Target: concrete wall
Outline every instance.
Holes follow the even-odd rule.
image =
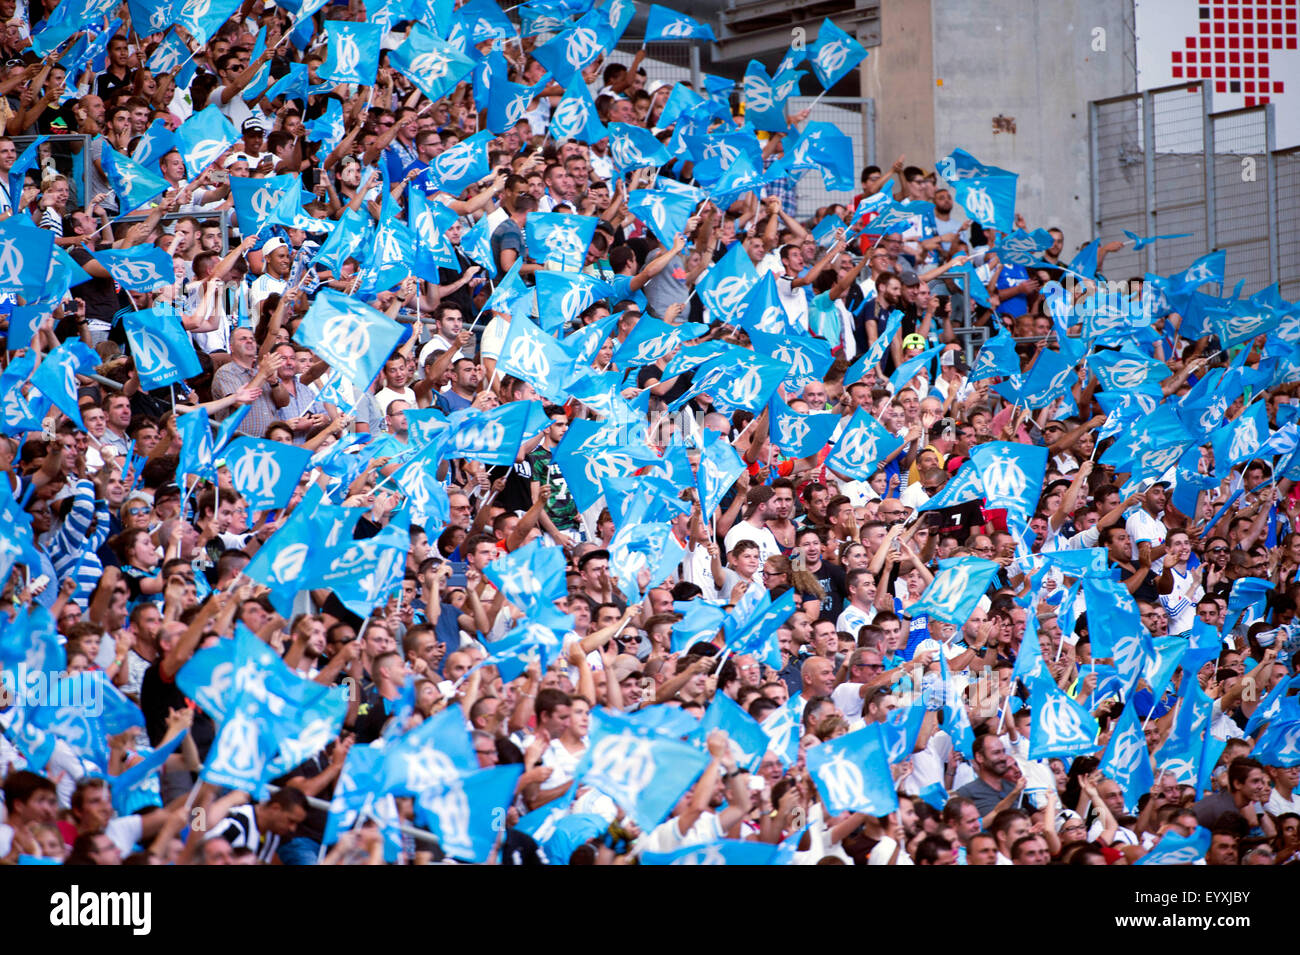
[[[948,151],[936,153],[936,98],[933,94],[935,79],[931,40],[936,26],[932,21],[930,0],[881,0],[881,44],[873,48],[861,67],[862,96],[874,98],[877,105],[876,138],[876,163],[887,169],[899,155],[905,156],[907,163],[933,169],[934,160]]]
[[[984,162],[1019,172],[1018,207],[1031,227],[1059,226],[1065,232],[1067,253],[1091,239],[1087,101],[1132,92],[1132,33],[1124,20],[1132,18],[1132,0],[985,0],[977,4],[962,0],[890,0],[908,6],[929,7],[932,19],[934,148],[922,165],[931,169],[934,159],[960,146]],[[883,144],[895,114],[888,99],[878,93],[879,141]],[[993,119],[1000,116],[1015,120],[1015,132],[994,133]],[[888,17],[881,17],[885,47],[897,42]],[[1094,51],[1096,29],[1104,30],[1105,51]],[[886,145],[878,154],[887,163],[895,156]]]

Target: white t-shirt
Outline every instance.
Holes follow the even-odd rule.
[[[863,705],[861,691],[863,684],[846,682],[834,688],[831,695],[831,699],[835,706],[850,720],[860,717]]]
[[[859,630],[862,626],[872,623],[876,614],[875,606],[865,612],[850,603],[846,605],[836,621],[836,631],[850,633],[856,638]]]
[[[737,522],[727,533],[724,542],[726,552],[730,554],[738,542],[745,540],[753,541],[758,545],[760,553],[760,561],[765,562],[769,557],[781,555],[780,547],[771,531],[767,527],[756,528],[745,520]]]
[[[668,853],[684,847],[721,840],[724,836],[715,813],[705,811],[686,833],[682,834],[676,817],[670,818],[658,826],[645,838],[644,851],[659,853]]]
[[[409,387],[399,390],[385,387],[375,394],[375,398],[381,413],[387,414],[388,405],[393,401],[402,400],[408,402],[412,408],[417,407],[417,400],[413,389]]]
[[[561,740],[557,739],[551,741],[541,758],[541,765],[552,769],[552,773],[542,786],[547,789],[552,789],[571,781],[581,758],[582,752],[575,754],[570,751]]]
[[[114,843],[123,857],[130,855],[135,846],[142,839],[142,818],[138,815],[132,815],[112,819],[106,826],[104,832]]]
[[[1300,790],[1292,792],[1291,797],[1285,797],[1275,788],[1265,806],[1266,813],[1276,817],[1286,813],[1293,813],[1300,814]]]
[[[1138,559],[1138,545],[1143,542],[1150,543],[1153,548],[1164,544],[1167,534],[1167,528],[1157,517],[1153,517],[1144,508],[1138,508],[1126,520],[1126,529],[1132,541],[1132,559]],[[1163,573],[1163,559],[1156,559],[1151,566],[1152,572],[1158,574]]]

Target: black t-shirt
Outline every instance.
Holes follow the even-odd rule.
[[[86,306],[86,318],[110,323],[121,306],[114,282],[111,278],[93,278],[89,281],[71,287],[69,294],[84,301]],[[83,266],[93,259],[92,253],[80,244],[69,249],[69,254],[78,265]]]
[[[821,586],[824,592],[821,605],[820,619],[836,621],[842,611],[847,598],[845,586],[846,576],[843,568],[823,560],[819,569],[815,572],[810,571]]]
[[[665,404],[670,404],[682,396],[690,387],[693,381],[694,370],[675,377],[674,382],[667,393],[660,397]],[[650,364],[639,369],[637,374],[636,383],[638,388],[645,388],[652,379],[662,381],[663,368],[657,364]]]
[[[533,505],[530,484],[533,478],[533,470],[530,461],[526,458],[508,467],[500,466],[492,468],[489,473],[494,481],[504,473],[506,477],[505,486],[495,502],[509,512],[526,511]]]
[[[183,709],[190,705],[187,698],[174,681],[166,681],[161,674],[161,662],[155,662],[146,671],[141,683],[140,706],[145,719],[145,728],[151,745],[158,746],[166,733],[166,721],[169,711]],[[211,717],[196,707],[191,734],[201,758],[206,759],[208,751],[215,737],[216,727]]]

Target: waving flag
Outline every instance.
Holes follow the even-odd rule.
[[[576,271],[582,269],[586,263],[586,257],[597,222],[596,217],[566,214],[533,212],[527,217],[525,238],[528,254],[533,260],[550,268]]]
[[[953,150],[949,155],[936,161],[936,172],[951,184],[962,179],[1015,175],[1007,170],[983,164],[967,151],[959,148]]]
[[[890,387],[895,394],[909,385],[914,377],[925,371],[928,377],[934,378],[930,373],[931,363],[937,360],[942,353],[947,350],[947,346],[941,344],[920,353],[902,362],[890,377],[889,382]]]
[[[623,368],[643,366],[659,361],[680,346],[685,335],[695,332],[696,325],[671,325],[644,313],[612,355],[611,363]]]
[[[973,462],[967,460],[960,467],[955,475],[949,479],[942,489],[917,508],[918,512],[947,508],[975,500],[981,500],[984,495],[983,487]]]
[[[521,763],[482,769],[431,787],[418,794],[416,801],[417,819],[438,837],[440,847],[449,857],[473,863],[487,862],[501,835],[500,819],[513,800],[519,777],[523,771]]]
[[[1032,682],[1030,704],[1033,717],[1031,726],[1030,759],[1062,758],[1069,759],[1075,756],[1093,754],[1097,747],[1098,723],[1086,709],[1057,688],[1049,679],[1037,679]]]
[[[959,626],[964,625],[1001,567],[998,563],[972,556],[940,560],[940,569],[922,595],[921,599],[910,608],[910,614],[914,618],[923,614]]]
[[[546,399],[562,404],[567,398],[565,387],[573,376],[572,359],[562,345],[527,318],[518,317],[511,320],[501,350],[497,367],[500,373],[511,375],[529,383]]]
[[[889,433],[866,409],[858,408],[845,425],[839,438],[825,462],[825,466],[851,479],[867,481],[875,471],[881,461],[902,447],[903,440]]]
[[[759,281],[759,277],[749,256],[742,243],[736,242],[720,260],[712,265],[701,277],[695,286],[699,296],[713,317],[737,325],[737,317],[750,292]]]
[[[120,202],[119,218],[149,203],[169,189],[170,185],[165,179],[118,152],[105,140],[102,144],[101,163],[110,186]]]
[[[781,84],[769,76],[762,64],[756,60],[751,60],[746,69],[743,84],[743,98],[746,120],[762,131],[786,133],[788,126],[786,115],[786,102],[789,95],[798,91],[797,83],[803,72],[787,71],[790,82],[785,96],[780,96]]]
[[[487,411],[471,408],[455,412],[448,419],[451,427],[448,438],[447,457],[467,459],[498,466],[514,464],[520,444],[549,426],[551,419],[545,414],[541,401],[514,401]]]
[[[834,360],[829,342],[817,338],[772,335],[753,330],[748,333],[757,353],[770,355],[773,360],[785,363],[790,367],[783,383],[787,391],[801,391],[808,383],[821,382]]]
[[[1056,351],[1043,350],[1027,375],[994,386],[994,390],[1008,400],[1035,409],[1046,406],[1059,397],[1066,394],[1077,380],[1077,374],[1074,363],[1067,357]]]
[[[1202,860],[1209,848],[1212,841],[1212,835],[1209,829],[1199,826],[1191,836],[1184,836],[1175,830],[1168,830],[1147,853],[1131,864],[1138,866],[1145,865],[1190,865]]]
[[[241,436],[231,442],[223,454],[235,489],[247,500],[250,510],[264,510],[286,506],[298,486],[299,479],[313,456],[310,450],[275,441]]]
[[[1189,268],[1168,278],[1171,291],[1178,293],[1193,291],[1208,282],[1214,282],[1222,286],[1226,268],[1226,250],[1218,250],[1196,259]]]
[[[653,190],[633,190],[628,197],[628,210],[649,227],[665,248],[670,248],[678,236],[685,232],[688,220],[694,211],[696,204],[690,197]]]
[[[1132,704],[1125,706],[1118,719],[1113,725],[1110,739],[1098,768],[1105,776],[1118,784],[1123,791],[1126,811],[1134,811],[1141,795],[1150,791],[1154,778],[1141,722]]]
[[[175,135],[177,145],[185,165],[188,178],[194,179],[210,166],[236,142],[240,140],[241,135],[214,103],[194,114],[177,129]]]
[[[290,188],[300,181],[298,176],[292,173],[268,177],[231,177],[230,184],[232,197],[238,222],[246,234],[258,232],[269,223],[271,215],[279,206],[282,198]]]
[[[846,386],[862,381],[870,371],[878,368],[886,350],[898,335],[904,317],[901,311],[893,309],[887,319],[885,328],[862,356],[847,370],[844,382]],[[975,374],[972,368],[971,376]]]
[[[1152,394],[1160,395],[1159,383],[1172,374],[1169,367],[1159,360],[1122,348],[1122,351],[1101,351],[1088,356],[1087,363],[1107,391],[1121,392],[1139,389],[1149,390]]]
[[[137,292],[152,292],[177,282],[172,257],[157,245],[145,245],[116,250],[104,249],[91,253],[94,257],[112,276],[117,283],[127,290]]]
[[[577,25],[557,35],[543,45],[533,49],[533,55],[560,84],[567,88],[573,83],[581,81],[581,72],[608,48],[608,39],[601,34],[606,33],[593,23],[586,22],[584,17]]]
[[[643,852],[639,858],[642,865],[700,866],[763,866],[784,864],[785,851],[782,846],[759,842],[735,840],[719,840],[684,847],[667,852]]]
[[[1275,719],[1267,725],[1250,754],[1268,766],[1289,768],[1300,765],[1300,719],[1283,720]]]
[[[1028,446],[1005,442],[990,442],[977,446],[970,454],[985,492],[987,508],[1005,508],[1027,520],[1034,513],[1040,496],[1047,456],[1047,448],[1039,446]]]
[[[415,245],[414,251],[417,274],[431,281],[438,281],[437,268],[459,269],[459,264],[454,249],[446,235],[448,229],[454,225],[459,217],[444,203],[426,198],[422,189],[414,189],[407,192],[408,208],[408,218]]]
[[[343,374],[356,387],[366,389],[374,380],[403,334],[402,327],[384,314],[342,293],[326,288],[321,288],[295,334],[295,340],[305,345]]]
[[[832,815],[848,812],[863,812],[876,816],[885,816],[897,810],[898,802],[880,728],[877,724],[869,724],[863,728],[811,748],[805,757],[808,770],[826,807],[827,812]]]
[[[490,562],[484,572],[488,580],[512,603],[528,611],[538,605],[548,605],[565,596],[565,556],[562,548],[544,545],[541,538],[537,538],[527,544]]]
[[[1004,233],[1013,231],[1018,175],[998,175],[994,176],[958,179],[953,184],[954,199],[977,223]]]
[[[146,168],[157,168],[163,156],[179,146],[175,134],[167,128],[163,120],[159,119],[153,121],[140,138],[131,156],[134,161]]]
[[[328,35],[328,50],[324,63],[316,70],[321,79],[337,83],[369,86],[374,84],[378,69],[381,40],[387,31],[385,25],[375,22],[361,22],[334,20],[327,20],[322,24]]]
[[[192,411],[177,415],[176,425],[182,444],[177,473],[181,475],[192,475],[215,482],[217,476],[214,464],[214,442],[207,412],[204,408],[200,407]]]
[[[552,113],[549,134],[555,140],[561,142],[567,138],[589,144],[604,138],[608,133],[600,121],[593,101],[584,83],[578,82],[569,85],[563,97]]]
[[[592,731],[590,746],[575,772],[577,780],[612,798],[642,830],[652,829],[660,823],[709,763],[709,757],[688,744],[670,739],[641,737],[628,731],[604,734]]]
[[[548,269],[535,272],[534,277],[539,322],[546,331],[554,334],[564,327],[573,327],[578,324],[581,313],[598,301],[611,299],[614,293],[608,284],[588,274],[576,271],[553,271]],[[590,362],[603,342],[603,338],[584,363]]]
[[[395,68],[409,79],[431,100],[437,100],[449,93],[474,66],[473,61],[436,35],[422,24],[416,23],[404,42],[390,52],[389,61]]]
[[[77,399],[78,393],[76,375],[91,372],[100,362],[99,355],[78,339],[73,339],[64,342],[48,354],[31,376],[31,383],[47,398],[80,428],[85,429]]]
[[[733,447],[720,435],[714,435],[712,440],[706,439],[700,454],[700,461],[697,473],[698,489],[701,513],[711,515],[744,469],[744,463]]]
[[[11,216],[0,224],[0,292],[22,293],[26,290],[38,291],[45,285],[49,274],[54,245],[54,234],[48,230],[33,228],[29,218],[24,225],[24,218],[20,216]]]
[[[774,394],[769,403],[769,432],[771,439],[784,454],[797,458],[812,457],[825,448],[836,426],[841,419],[839,415],[830,412],[806,414],[795,413],[778,394]]]
[[[760,725],[734,701],[724,693],[716,693],[700,722],[696,737],[700,744],[706,743],[709,733],[716,729],[721,729],[727,733],[732,754],[739,766],[750,772],[756,772],[769,746],[769,738]]]
[[[858,41],[837,26],[827,17],[819,28],[817,41],[807,48],[806,58],[823,89],[829,89],[862,61],[868,54]]]
[[[1223,423],[1210,435],[1210,441],[1214,449],[1216,475],[1226,475],[1231,466],[1240,462],[1255,457],[1270,434],[1265,402],[1256,402],[1231,422]]]
[[[426,173],[430,185],[454,195],[460,194],[468,186],[488,176],[491,170],[488,160],[488,144],[493,138],[490,132],[482,131],[465,139],[436,156]],[[462,240],[463,246],[468,238],[468,232]],[[491,266],[490,271],[495,275],[495,267]],[[486,223],[486,216],[481,222]]]
[[[785,363],[747,352],[735,357],[725,354],[714,359],[698,369],[690,389],[669,406],[669,411],[675,411],[696,394],[709,394],[718,410],[728,414],[736,409],[758,414],[777,391],[788,370]]]
[[[646,43],[679,40],[691,40],[700,39],[712,42],[716,39],[711,27],[688,16],[657,4],[651,4],[646,23],[644,39]]]
[[[673,158],[659,140],[648,131],[642,128],[621,123],[610,123],[608,127],[610,157],[619,175],[633,169],[662,166],[670,162]]]
[[[123,326],[137,373],[144,388],[150,390],[162,387],[199,375],[202,368],[189,336],[183,327],[179,316],[165,307],[123,313]]]

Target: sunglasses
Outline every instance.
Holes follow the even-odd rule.
[[[150,513],[152,509],[148,507],[141,506],[139,507],[134,507],[128,508],[127,513],[132,516],[138,516],[148,514]]]

